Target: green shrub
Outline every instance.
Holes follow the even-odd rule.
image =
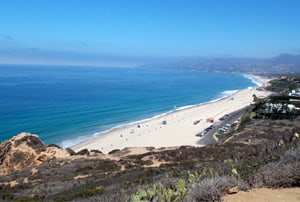
[[[97,195],[101,195],[107,192],[106,191],[106,190],[102,188],[92,188],[94,189],[90,189],[84,190],[80,192],[75,195],[76,197],[80,197],[84,198],[91,197]]]
[[[112,161],[101,161],[99,165],[95,168],[103,171],[112,171],[119,170],[120,168],[120,166],[119,166],[115,163]]]
[[[78,168],[74,171],[77,172],[81,172],[88,171],[94,169],[90,166],[88,166],[84,167]]]
[[[8,193],[2,192],[4,193],[0,193],[0,199],[5,200],[3,201],[8,200],[12,200],[14,198],[14,194]]]
[[[72,193],[68,195],[66,194],[62,196],[58,197],[55,199],[53,200],[56,202],[60,202],[71,201],[72,199],[81,198],[89,198],[94,196],[98,196],[106,193],[107,191],[105,189],[101,188],[90,188],[92,189],[87,189],[79,191],[75,193]]]
[[[108,153],[109,155],[114,154],[116,154],[120,152],[120,149],[115,149],[113,150]]]
[[[22,198],[20,199],[14,200],[14,202],[37,202],[41,201],[41,200],[33,198]]]
[[[248,109],[242,117],[241,116],[240,126],[242,126],[246,123],[250,121],[252,117],[252,109],[250,109],[252,108]]]
[[[151,187],[150,187],[143,189],[139,189],[136,194],[133,195],[132,200],[133,202],[148,201],[160,201],[173,202],[180,201],[188,194],[189,190],[186,186],[186,182],[182,179],[179,179],[176,183],[172,185],[168,188],[161,184],[155,184]]]

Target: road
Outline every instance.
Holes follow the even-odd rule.
[[[249,107],[250,106],[248,106],[234,112],[230,113],[228,118],[226,120],[220,121],[219,120],[214,123],[215,128],[212,129],[208,132],[202,137],[201,137],[197,143],[197,144],[204,145],[214,144],[218,142],[217,141],[214,137],[214,135],[217,131],[218,133],[218,129],[223,127],[223,126],[227,124],[231,124],[238,120],[245,112]],[[195,137],[198,138],[200,137]]]

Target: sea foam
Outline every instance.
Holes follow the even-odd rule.
[[[165,116],[172,113],[188,109],[194,107],[203,105],[221,100],[226,98],[238,92],[240,90],[226,90],[228,91],[223,91],[219,97],[215,99],[205,102],[193,105],[189,105],[180,107],[173,106],[173,109],[167,112],[162,113],[152,116],[154,117],[146,118],[141,120],[135,121],[129,123],[121,124],[104,131],[98,132],[88,135],[78,137],[71,139],[65,140],[60,143],[58,143],[58,145],[64,148],[66,148],[74,146],[86,141],[88,141],[94,138],[99,136],[104,135],[115,130],[129,126],[136,125],[155,119]]]
[[[258,87],[261,87],[263,84],[259,82],[254,78],[250,76],[243,74],[244,77],[250,80],[252,80],[250,81]],[[250,86],[249,88],[251,88]]]

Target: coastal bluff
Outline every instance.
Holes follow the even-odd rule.
[[[223,196],[229,193],[248,191],[254,188],[282,188],[299,187],[300,146],[299,131],[300,117],[293,120],[251,120],[216,144],[199,147],[187,146],[158,148],[150,147],[126,148],[122,150],[114,150],[105,155],[99,151],[85,149],[78,152],[61,148],[55,145],[45,145],[38,136],[27,133],[22,133],[0,144],[0,200],[9,201],[15,200],[32,201],[90,201],[132,201],[134,197],[146,197],[150,198],[153,196],[141,196],[143,189],[148,190],[160,191],[178,196],[179,192],[178,185],[184,193],[184,201],[208,201],[219,200]]]
[[[9,140],[3,141],[0,145],[0,175],[5,175],[15,171],[19,171],[25,168],[32,166],[38,165],[51,159],[56,158],[64,158],[72,156],[69,151],[61,148],[55,145],[51,145],[47,146],[41,141],[38,135],[27,133],[20,133],[19,135],[15,136]]]

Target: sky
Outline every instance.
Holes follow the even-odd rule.
[[[200,56],[205,57],[273,57],[281,53],[300,54],[300,0],[105,0],[5,0],[0,0],[0,64],[57,64],[119,66],[130,66],[139,65],[150,61],[171,58]]]

